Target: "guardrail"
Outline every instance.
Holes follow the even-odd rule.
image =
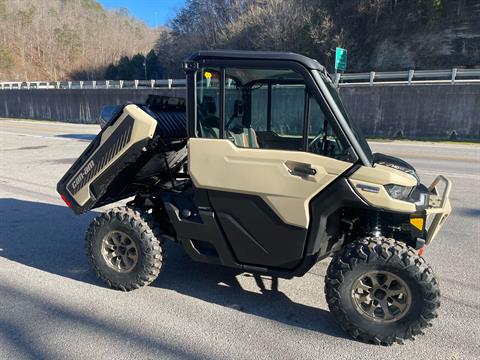
[[[335,81],[340,85],[368,85],[393,84],[402,84],[406,85],[421,84],[450,83],[480,82],[480,69],[460,69],[454,68],[450,70],[415,70],[388,72],[377,72],[373,71],[368,73],[347,73],[343,74],[335,73]]]
[[[158,88],[166,88],[170,89],[186,86],[186,79],[164,79],[162,80],[103,80],[99,81],[95,80],[85,81],[58,81],[54,82],[46,81],[34,81],[12,82],[0,82],[0,90],[4,90],[23,89],[27,90],[34,89],[135,89]]]
[[[335,82],[341,86],[356,85],[374,85],[397,84],[404,85],[427,84],[433,84],[442,83],[447,84],[480,82],[480,69],[460,69],[454,68],[450,70],[414,70],[387,72],[347,73],[342,74],[338,73],[334,74]],[[132,89],[163,88],[172,89],[186,86],[186,79],[165,79],[161,80],[111,80],[67,81],[58,81],[54,82],[46,81],[0,82],[0,90],[24,89],[28,90],[33,89]]]

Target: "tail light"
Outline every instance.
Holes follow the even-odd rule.
[[[69,208],[72,208],[72,205],[68,199],[62,194],[61,193],[61,197],[62,199]]]

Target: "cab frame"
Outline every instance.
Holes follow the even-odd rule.
[[[186,97],[187,111],[187,122],[188,138],[199,137],[196,130],[198,126],[197,107],[197,72],[202,67],[220,67],[220,91],[221,95],[220,108],[220,138],[225,138],[225,68],[230,67],[274,69],[289,69],[301,74],[309,92],[318,103],[324,113],[328,116],[337,135],[343,139],[348,145],[354,158],[353,163],[357,163],[368,167],[372,166],[372,155],[365,152],[365,148],[361,146],[351,127],[339,108],[329,91],[320,73],[327,77],[329,76],[325,68],[315,60],[293,53],[245,51],[232,51],[210,50],[196,52],[183,64],[186,75],[187,91]],[[307,151],[308,131],[308,117],[305,112],[303,140],[304,144],[303,151]]]

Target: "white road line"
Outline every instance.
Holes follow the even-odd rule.
[[[430,175],[432,176],[443,175],[447,177],[458,178],[471,179],[476,180],[480,180],[480,175],[478,174],[453,173],[443,172],[441,170],[437,172],[427,171],[425,171],[421,169],[416,169],[419,174],[422,175]]]
[[[386,146],[390,147],[391,146],[399,146],[404,147],[408,146],[413,147],[420,147],[441,148],[465,149],[471,149],[480,150],[480,144],[474,143],[470,144],[452,143],[437,143],[403,142],[387,142],[371,141],[367,141],[369,145],[373,147],[377,146],[381,147]]]

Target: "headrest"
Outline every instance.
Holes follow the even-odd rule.
[[[234,112],[233,117],[243,117],[244,115],[244,104],[242,100],[235,100],[234,105]]]
[[[205,112],[206,116],[208,114],[215,114],[216,112],[216,103],[214,98],[210,96],[204,96],[202,103],[202,107]]]
[[[235,100],[234,105],[234,117],[241,118],[242,122],[242,126],[246,128],[250,128],[251,126],[251,119],[248,115],[247,117],[246,114],[245,103],[241,100]]]
[[[218,117],[214,115],[207,115],[209,116],[205,116],[201,121],[202,126],[206,128],[215,128],[219,129],[220,125],[220,122]]]

